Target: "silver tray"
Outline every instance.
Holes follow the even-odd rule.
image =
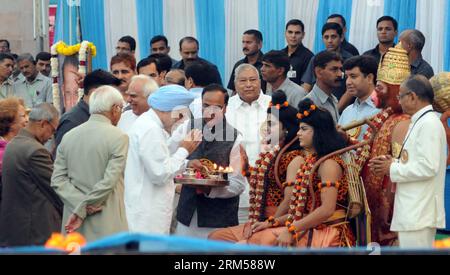
[[[194,186],[202,186],[219,187],[228,186],[230,181],[226,180],[220,180],[202,179],[182,178],[175,178],[174,181],[176,184],[180,184]]]

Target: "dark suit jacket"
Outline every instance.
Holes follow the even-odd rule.
[[[50,182],[53,170],[53,162],[50,153],[45,148],[31,133],[23,128],[19,133],[8,145],[4,154],[2,180],[3,185],[1,205],[0,222],[0,245],[9,246],[18,246],[43,245],[53,232],[60,232],[61,228],[62,209],[63,205],[60,199],[50,186]]]

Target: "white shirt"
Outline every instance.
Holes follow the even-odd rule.
[[[154,234],[169,234],[173,210],[173,201],[175,190],[173,178],[185,168],[185,160],[188,155],[188,151],[183,148],[178,148],[172,155],[168,144],[170,136],[163,128],[163,124],[155,112],[151,109],[138,118],[128,133],[130,140],[127,163],[125,171],[125,204],[127,217],[130,231],[135,232]]]
[[[132,110],[129,110],[122,113],[120,121],[118,123],[117,127],[123,131],[123,132],[128,133],[129,131],[132,127],[136,120],[137,120],[138,116],[134,114]]]
[[[426,112],[432,109],[431,104],[413,115],[408,133],[409,137],[406,141],[404,148],[408,155],[407,162],[400,160],[395,161],[390,168],[390,177],[393,182],[397,183],[397,188],[395,197],[393,218],[391,228],[392,231],[415,231],[422,230],[426,228],[445,228],[444,190],[445,186],[446,160],[446,134],[442,123],[434,112],[428,113],[418,120]]]
[[[262,124],[267,120],[267,110],[272,97],[265,95],[261,92],[259,98],[251,104],[242,101],[238,94],[230,98],[227,108],[226,116],[227,122],[241,133],[243,138],[242,143],[247,153],[249,159],[250,165],[254,166],[258,158],[260,151],[261,136],[260,131]],[[246,189],[240,197],[240,207],[242,208],[249,207],[249,186],[246,184]]]

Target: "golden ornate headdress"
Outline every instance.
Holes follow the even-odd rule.
[[[378,75],[377,80],[382,81],[388,84],[395,85],[399,85],[403,83],[411,74],[411,70],[408,56],[406,51],[402,47],[400,42],[395,48],[389,48],[388,52],[383,56],[380,62],[378,70]]]
[[[435,96],[433,106],[436,111],[443,113],[450,109],[450,72],[442,72],[435,76],[430,79],[431,84],[433,88],[434,94]]]

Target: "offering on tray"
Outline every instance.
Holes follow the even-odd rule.
[[[180,175],[175,178],[175,183],[190,185],[207,186],[223,186],[229,184],[228,179],[228,175],[234,172],[231,167],[223,167],[219,166],[211,161],[206,159],[201,159],[202,168],[199,170],[192,168],[188,168]]]

